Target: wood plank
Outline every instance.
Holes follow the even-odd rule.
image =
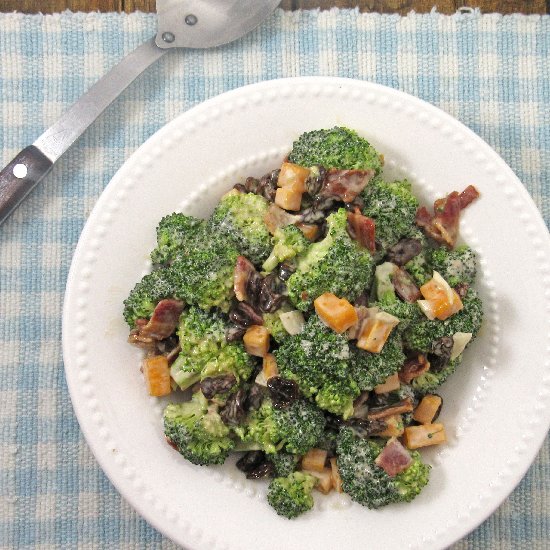
[[[440,13],[454,13],[459,6],[479,7],[483,13],[497,12],[501,13],[548,14],[547,0],[372,0],[282,0],[280,6],[286,10],[319,8],[326,9],[333,7],[350,8],[358,6],[361,11],[370,12],[393,13],[405,14],[412,10],[421,13],[429,12],[435,5]],[[63,11],[67,9],[74,11],[122,11],[131,12],[136,11],[155,12],[155,0],[0,0],[0,12],[19,11],[25,13],[50,13]]]

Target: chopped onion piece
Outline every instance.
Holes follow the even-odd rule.
[[[292,310],[294,311],[284,312],[279,314],[280,319],[283,326],[287,332],[291,335],[298,334],[302,332],[305,322],[303,315],[300,311],[296,310]]]
[[[433,305],[431,301],[429,300],[417,300],[417,303],[420,308],[425,315],[429,320],[434,320],[435,318],[435,314],[433,310]]]
[[[450,359],[452,360],[457,358],[463,351],[472,338],[472,333],[457,332],[453,336],[453,347],[451,353]]]

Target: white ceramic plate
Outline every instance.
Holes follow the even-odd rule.
[[[265,82],[235,90],[208,101],[181,115],[150,138],[122,167],[102,194],[84,229],[70,271],[65,299],[63,341],[66,373],[73,404],[83,432],[99,463],[118,490],[151,524],[173,540],[190,549],[365,549],[442,548],[461,538],[488,516],[516,486],[535,456],[549,428],[550,367],[547,359],[550,269],[548,259],[550,244],[547,229],[527,192],[506,164],[486,143],[444,112],[404,93],[366,82],[329,78],[300,78]],[[442,390],[445,405],[442,417],[450,440],[446,446],[423,453],[433,467],[430,484],[413,503],[372,511],[351,502],[345,495],[316,496],[315,510],[291,522],[277,516],[265,502],[265,483],[248,481],[231,464],[205,469],[189,464],[165,443],[161,426],[163,402],[147,396],[139,369],[141,353],[126,343],[128,329],[122,319],[122,301],[148,268],[148,253],[154,247],[155,227],[161,216],[179,209],[198,216],[207,216],[223,192],[248,175],[259,176],[279,165],[296,137],[305,130],[342,125],[359,130],[386,158],[385,176],[407,176],[424,202],[474,183],[482,195],[462,216],[461,235],[480,255],[479,289],[485,304],[485,324],[476,342],[467,350],[462,367]]]

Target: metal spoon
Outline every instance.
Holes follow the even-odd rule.
[[[26,196],[44,177],[60,157],[129,84],[141,73],[170,49],[179,47],[190,48],[209,48],[225,44],[243,36],[260,24],[277,6],[281,0],[157,0],[158,28],[157,35],[143,44],[123,59],[95,84],[66,112],[31,145],[23,149],[0,173],[0,225],[4,222]]]

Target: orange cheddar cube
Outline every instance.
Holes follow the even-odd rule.
[[[320,226],[315,224],[306,224],[300,222],[295,225],[301,230],[303,234],[308,240],[313,241],[319,236],[320,232]]]
[[[427,304],[422,308],[428,317],[432,316],[440,320],[445,320],[455,313],[461,310],[463,307],[462,301],[454,289],[449,286],[449,285],[438,272],[434,271],[432,279],[420,287],[420,291]]]
[[[159,397],[167,395],[171,393],[170,372],[168,360],[164,355],[147,357],[143,362],[143,372],[148,393],[152,396]]]
[[[293,211],[299,211],[301,207],[301,202],[303,193],[294,189],[290,187],[282,187],[277,189],[275,197],[275,204],[280,207],[286,210]]]
[[[376,394],[382,394],[397,390],[399,389],[400,385],[399,376],[397,372],[387,378],[385,382],[376,386],[375,386],[374,390]]]
[[[312,448],[306,453],[302,459],[302,468],[307,470],[311,470],[319,472],[323,472],[325,468],[325,464],[328,454],[326,450],[316,448]]]
[[[416,426],[410,426],[404,429],[403,442],[408,449],[413,449],[440,444],[446,442],[446,436],[443,424],[437,423],[435,424],[427,424]]]
[[[266,381],[271,377],[278,376],[278,369],[275,357],[272,353],[268,353],[263,357],[262,370]]]
[[[310,170],[301,166],[288,162],[282,164],[279,174],[277,183],[278,187],[290,188],[301,193],[306,192],[306,187],[305,183],[310,174]]]
[[[386,313],[382,312],[366,319],[363,324],[357,342],[357,347],[373,353],[380,353],[392,330],[399,322],[398,319]]]
[[[317,314],[323,322],[336,332],[340,334],[358,322],[358,317],[357,312],[353,305],[345,299],[341,299],[331,293],[325,293],[314,300],[314,306]]]
[[[246,351],[251,355],[259,357],[264,357],[268,354],[269,348],[269,340],[270,336],[267,328],[261,325],[252,325],[247,330],[243,337],[243,341]]]

